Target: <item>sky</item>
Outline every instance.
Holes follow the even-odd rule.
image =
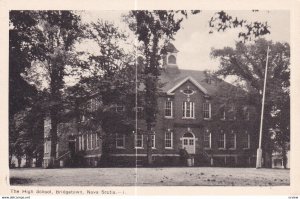
[[[175,36],[173,43],[179,51],[177,58],[177,62],[180,69],[207,70],[216,70],[219,64],[218,60],[215,60],[210,57],[211,48],[219,49],[227,46],[234,47],[236,41],[238,41],[238,29],[230,29],[224,32],[214,32],[213,34],[209,34],[209,28],[208,23],[210,18],[214,15],[216,11],[201,11],[201,13],[196,15],[191,15],[182,22],[182,27]],[[271,34],[268,35],[264,38],[279,42],[290,42],[290,15],[289,11],[273,10],[271,11],[261,11],[257,12],[247,11],[225,11],[233,17],[237,16],[240,19],[244,19],[250,22],[253,21],[267,22],[270,27]],[[112,22],[122,30],[126,31],[131,35],[130,40],[134,41],[135,38],[128,28],[126,23],[122,20],[122,15],[126,14],[129,11],[85,11],[82,15],[82,20],[85,22],[90,22],[97,21],[97,19],[106,20]],[[90,44],[87,49],[87,50],[91,49]]]

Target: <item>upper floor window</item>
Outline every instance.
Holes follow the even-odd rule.
[[[99,99],[91,99],[89,100],[88,109],[91,109],[89,110],[94,111],[98,109],[100,105],[99,101],[97,100]]]
[[[245,110],[243,111],[244,113],[244,119],[246,120],[250,120],[250,113],[248,108],[247,107],[243,109]]]
[[[234,106],[230,106],[232,107],[228,110],[228,119],[231,120],[236,120],[236,108]]]
[[[183,102],[182,108],[183,112],[183,118],[192,118],[196,117],[194,115],[194,102],[189,102],[185,101],[187,102]]]
[[[143,148],[143,135],[138,133],[136,134],[135,135],[135,148]]]
[[[174,55],[170,55],[168,58],[168,64],[176,64],[176,57]]]
[[[173,110],[173,105],[172,101],[166,101],[165,104],[165,117],[173,117],[173,113],[172,108]]]
[[[225,148],[226,142],[225,144],[226,136],[225,134],[222,129],[218,136],[218,148],[223,149]]]
[[[125,106],[120,105],[116,105],[118,106],[115,106],[115,111],[118,113],[124,112],[125,110]]]
[[[122,134],[116,133],[116,148],[125,148],[125,134]]]
[[[207,130],[204,134],[204,148],[211,148],[211,133]]]
[[[151,135],[151,148],[154,149],[155,147],[155,131],[154,134]]]
[[[230,149],[235,149],[236,147],[236,135],[232,130],[232,132],[228,134],[228,140],[227,147]]]
[[[172,149],[173,147],[173,133],[169,131],[165,133],[165,148],[168,149]]]
[[[220,114],[219,112],[220,116],[221,121],[222,120],[226,120],[226,110],[224,106],[220,107],[219,111],[220,109]]]
[[[250,135],[246,130],[245,133],[242,134],[242,138],[241,143],[243,149],[249,149],[250,147]]]
[[[211,104],[206,102],[207,103],[203,103],[203,118],[206,119],[210,119],[211,117]]]
[[[139,106],[138,107],[134,107],[133,109],[135,113],[136,111],[137,116],[139,117],[143,117],[144,108]]]

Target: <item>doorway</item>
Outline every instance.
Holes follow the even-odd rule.
[[[194,137],[193,133],[188,132],[184,134],[182,138],[182,148],[186,150],[189,154],[195,154],[195,135]]]

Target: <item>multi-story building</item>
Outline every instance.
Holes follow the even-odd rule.
[[[158,101],[158,112],[156,115],[156,123],[151,132],[151,150],[153,165],[170,166],[174,166],[182,164],[182,148],[187,152],[191,164],[198,166],[254,166],[258,140],[257,129],[255,118],[257,118],[254,109],[245,102],[241,102],[237,103],[232,95],[242,95],[246,92],[230,84],[215,77],[204,71],[188,70],[183,70],[178,67],[177,62],[177,55],[178,51],[171,43],[167,49],[167,53],[163,59],[163,65],[159,79],[163,86],[160,89]],[[142,116],[137,119],[138,131],[128,132],[119,132],[112,136],[109,152],[106,156],[106,164],[113,166],[123,166],[146,165],[147,159],[147,141],[148,135],[146,131],[146,126]],[[90,166],[96,165],[101,158],[101,142],[92,134],[82,135],[75,133],[73,139],[69,139],[69,149],[72,142],[76,143],[74,151],[86,151],[84,156],[88,161]],[[99,148],[93,147],[93,142],[98,143]],[[135,110],[143,111],[142,107],[139,107]],[[124,107],[119,107],[119,111],[123,111]]]

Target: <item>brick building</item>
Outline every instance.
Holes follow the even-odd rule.
[[[185,70],[180,69],[177,64],[177,55],[178,51],[171,43],[167,49],[167,53],[163,59],[163,66],[161,70],[160,81],[163,86],[160,90],[158,101],[158,107],[157,120],[156,124],[153,128],[151,137],[152,153],[152,157],[154,165],[167,166],[173,166],[180,165],[182,160],[180,153],[180,149],[186,149],[191,163],[196,166],[254,166],[258,140],[256,122],[255,123],[256,113],[252,107],[242,103],[237,104],[225,98],[222,94],[238,93],[242,95],[246,91],[240,90],[232,85],[214,77],[205,71]],[[141,132],[145,132],[146,127],[145,122],[142,118],[138,118],[137,125],[140,131],[136,132],[120,132],[113,136],[112,141],[107,160],[111,166],[123,166],[146,165],[147,159],[147,134]],[[68,142],[68,149],[74,142],[74,151],[80,152],[84,151],[84,155],[87,165],[92,166],[96,166],[101,158],[101,141],[93,133],[84,135],[71,130],[69,130],[68,139],[62,142],[61,144]],[[118,111],[124,110],[124,107],[119,107]],[[142,106],[138,110],[142,111]]]

